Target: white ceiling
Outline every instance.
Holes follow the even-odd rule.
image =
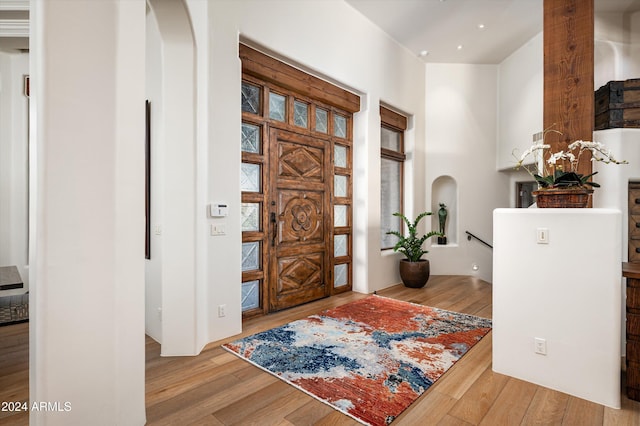
[[[544,0],[345,0],[353,7],[414,54],[418,56],[421,51],[428,51],[428,55],[422,57],[427,62],[495,64],[499,63],[534,36],[542,31],[543,21],[542,5]],[[640,0],[595,0],[595,12],[626,12],[640,10]],[[485,28],[478,28],[481,23]]]
[[[416,56],[423,50],[430,52],[422,58],[427,62],[470,63],[499,63],[534,36],[542,31],[542,0],[345,0],[352,6]],[[0,0],[0,50],[28,50],[28,38],[20,33],[28,33],[29,0]],[[627,12],[640,10],[640,0],[594,0],[596,12]],[[477,28],[479,24],[484,24],[484,29]]]

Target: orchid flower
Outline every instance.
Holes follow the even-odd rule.
[[[628,162],[616,160],[609,149],[599,142],[577,140],[568,145],[567,150],[551,153],[546,161],[538,163],[542,170],[538,170],[538,166],[523,165],[526,158],[531,154],[550,149],[550,145],[544,143],[544,136],[551,131],[562,134],[552,129],[548,129],[543,132],[543,141],[534,144],[522,154],[519,158],[514,155],[517,161],[515,169],[522,167],[544,188],[549,188],[586,185],[598,188],[598,184],[589,180],[596,172],[585,176],[577,172],[581,156],[584,151],[589,151],[591,155],[591,161],[597,162],[620,164],[628,164]],[[554,167],[548,171],[545,164]]]

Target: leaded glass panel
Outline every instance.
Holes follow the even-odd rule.
[[[334,178],[334,193],[336,197],[347,197],[347,183],[348,181],[346,176],[340,175],[335,175]]]
[[[284,122],[286,118],[286,97],[275,93],[269,93],[269,118],[279,121]]]
[[[347,147],[335,144],[334,149],[334,163],[336,167],[341,167],[346,168],[347,166]]]
[[[241,95],[241,105],[242,111],[251,113],[255,114],[259,114],[260,110],[260,88],[245,82],[242,82]]]
[[[381,130],[381,147],[394,151],[401,152],[401,133],[393,130],[382,127]]]
[[[294,103],[294,124],[299,127],[308,128],[308,104],[297,100]]]
[[[260,223],[259,219],[260,207],[260,203],[242,203],[241,212],[241,217],[242,231],[259,231],[259,227]]]
[[[315,112],[316,122],[315,126],[315,130],[322,133],[327,133],[328,131],[328,113],[327,111],[322,109],[316,108]]]
[[[247,192],[261,192],[261,167],[259,164],[247,163],[241,163],[241,190]]]
[[[242,123],[241,142],[241,147],[242,151],[246,152],[255,153],[260,153],[261,143],[260,127],[250,124],[246,123]]]
[[[387,234],[388,231],[395,231],[402,232],[402,223],[400,218],[392,215],[393,213],[401,211],[401,166],[401,162],[385,158],[381,158],[381,249],[390,248],[394,246],[397,241],[396,236]]]
[[[335,205],[334,208],[334,226],[339,227],[344,226],[348,226],[347,215],[347,206],[345,205]]]
[[[259,307],[259,281],[257,280],[242,283],[242,302],[241,300],[242,311],[245,311],[257,308]]]
[[[248,242],[242,244],[242,271],[247,271],[258,270],[260,265],[259,259],[260,251],[260,246],[259,242]]]
[[[348,235],[334,235],[334,257],[344,256],[348,255],[348,249],[347,245],[348,241]]]
[[[334,115],[334,136],[336,136],[342,138],[346,138],[347,132],[347,121],[345,117],[335,114]]]
[[[348,284],[348,264],[340,264],[334,266],[334,287],[339,287],[344,286]]]

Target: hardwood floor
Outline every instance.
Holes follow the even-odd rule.
[[[196,357],[159,357],[160,345],[147,337],[146,388],[147,425],[358,425],[355,421],[256,367],[223,350],[219,344],[241,337],[234,337],[210,344]],[[640,425],[640,402],[628,400],[622,390],[622,409],[615,410],[526,382],[495,373],[491,369],[491,332],[395,421],[393,425],[608,425]],[[426,288],[410,290],[400,285],[383,290],[377,294],[402,300],[491,318],[491,285],[471,277],[455,276],[432,276]],[[26,401],[28,397],[28,327],[25,323],[0,328],[0,401]],[[246,322],[242,337],[367,296],[355,293],[347,293]],[[11,416],[6,412],[0,412],[0,424],[28,425],[27,415]]]
[[[28,337],[28,323],[21,323],[0,327],[0,403],[11,402],[24,402],[28,401],[29,370]],[[28,425],[28,412],[12,412],[2,411],[0,406],[0,425]]]

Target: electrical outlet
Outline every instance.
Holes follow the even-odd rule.
[[[547,355],[547,350],[546,339],[540,338],[534,338],[534,352],[538,354],[545,355]]]
[[[223,304],[218,306],[218,317],[225,317],[226,315],[226,304]]]

